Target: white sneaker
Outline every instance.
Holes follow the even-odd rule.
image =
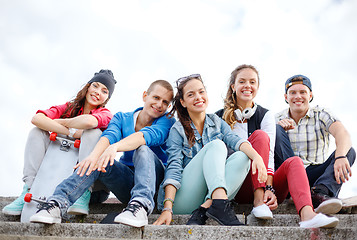
[[[148,220],[147,213],[143,206],[140,204],[134,201],[129,203],[122,213],[115,217],[114,222],[123,224],[135,227],[142,227],[146,225],[148,225]]]
[[[58,205],[58,204],[53,201],[50,201],[50,202],[42,204],[41,208],[37,211],[37,213],[30,217],[30,222],[34,223],[36,222],[41,223],[52,224],[57,223],[61,223],[61,216],[60,209]]]
[[[341,210],[342,206],[342,201],[339,199],[335,198],[331,198],[331,199],[326,200],[321,203],[315,210],[316,213],[321,213],[329,215],[330,214],[335,214],[339,212]]]
[[[257,207],[253,207],[252,211],[251,212],[256,218],[268,220],[269,219],[273,219],[273,215],[270,209],[266,204],[263,204]]]
[[[336,227],[339,221],[336,217],[329,217],[321,213],[319,213],[313,218],[309,220],[300,222],[299,224],[301,228],[332,228]]]

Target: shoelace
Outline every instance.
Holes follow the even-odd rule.
[[[37,212],[41,211],[42,210],[46,210],[48,212],[56,207],[55,203],[51,202],[48,202],[44,203],[39,203],[38,206],[39,210]]]
[[[229,211],[232,209],[232,205],[230,200],[225,206],[224,211],[224,212],[228,212],[227,213],[230,218],[236,218],[236,216],[234,210],[233,211]]]
[[[128,211],[132,212],[135,217],[136,215],[136,214],[142,206],[141,206],[138,204],[128,204],[124,211]]]

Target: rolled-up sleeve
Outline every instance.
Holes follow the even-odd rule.
[[[146,144],[149,147],[163,145],[166,140],[169,134],[171,128],[175,121],[175,119],[173,118],[169,118],[165,115],[155,120],[151,126],[149,126],[145,127],[140,130],[139,131],[143,133]]]
[[[113,114],[106,108],[98,108],[100,109],[95,109],[95,111],[92,111],[91,115],[95,117],[96,118],[98,122],[98,126],[95,128],[104,129],[108,127],[109,123],[113,117]]]

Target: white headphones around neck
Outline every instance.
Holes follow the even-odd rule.
[[[242,112],[239,108],[234,111],[234,114],[237,120],[239,121],[243,121],[247,119],[250,119],[254,114],[257,108],[257,104],[256,106],[255,102],[252,108],[245,108]]]

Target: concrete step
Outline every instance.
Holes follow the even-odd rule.
[[[274,211],[274,220],[259,220],[250,215],[252,205],[241,205],[235,206],[235,210],[240,221],[248,224],[247,226],[233,227],[221,226],[209,219],[206,226],[189,226],[185,225],[191,215],[174,215],[172,225],[168,226],[156,226],[150,225],[158,218],[159,214],[156,210],[149,218],[149,225],[142,228],[135,228],[119,224],[99,224],[108,212],[120,212],[126,206],[115,199],[110,199],[102,204],[94,204],[90,205],[90,214],[87,216],[70,216],[62,220],[64,224],[44,225],[46,224],[20,223],[20,216],[7,216],[1,213],[0,216],[0,239],[24,239],[28,240],[55,239],[114,239],[217,239],[314,239],[357,239],[357,214],[339,214],[335,215],[340,221],[338,226],[333,229],[303,229],[299,228],[299,218],[296,212],[294,205],[287,202],[280,205],[278,209]],[[13,201],[15,198],[8,198],[0,197],[0,208]]]
[[[118,224],[96,224],[80,223],[46,225],[42,224],[34,224],[11,222],[2,222],[0,225],[0,238],[10,236],[26,237],[31,236],[54,236],[60,238],[77,238],[108,239],[112,238],[121,239],[221,239],[313,239],[356,239],[357,231],[356,227],[350,228],[318,229],[304,229],[297,227],[268,227],[246,226],[233,227],[225,226],[187,226],[183,225],[161,226],[155,226],[151,225],[141,228],[135,228]]]
[[[247,216],[238,214],[237,217],[241,222],[246,224],[250,226],[288,226],[295,227],[299,226],[299,222],[300,220],[298,214],[275,214],[273,220],[263,220],[255,218],[252,214]],[[91,214],[87,216],[75,216],[63,221],[65,223],[92,223],[96,224],[101,222],[106,216],[106,214]],[[344,227],[352,227],[356,226],[357,220],[357,215],[338,214],[333,215],[339,219],[339,226]],[[172,225],[185,225],[190,217],[190,215],[173,215]],[[159,218],[159,214],[151,214],[149,217],[149,224],[151,224]],[[219,225],[217,222],[209,218],[206,225]]]
[[[251,215],[246,216],[239,214],[237,216],[241,222],[251,226],[293,226],[291,227],[299,226],[299,222],[300,220],[297,214],[274,214],[274,218],[271,220],[264,220],[258,219]],[[97,224],[101,222],[106,216],[106,214],[90,214],[87,216],[84,215],[80,216],[76,216],[70,215],[66,218],[63,219],[62,223],[90,223]],[[350,227],[355,226],[355,223],[357,223],[357,215],[339,214],[333,215],[339,219],[339,226],[346,227]],[[186,225],[190,215],[173,215],[172,225]],[[6,216],[2,215],[0,222],[19,222],[20,217]],[[159,218],[159,214],[151,214],[149,217],[149,224],[151,224]],[[218,225],[218,223],[210,219],[207,221],[207,225]]]

